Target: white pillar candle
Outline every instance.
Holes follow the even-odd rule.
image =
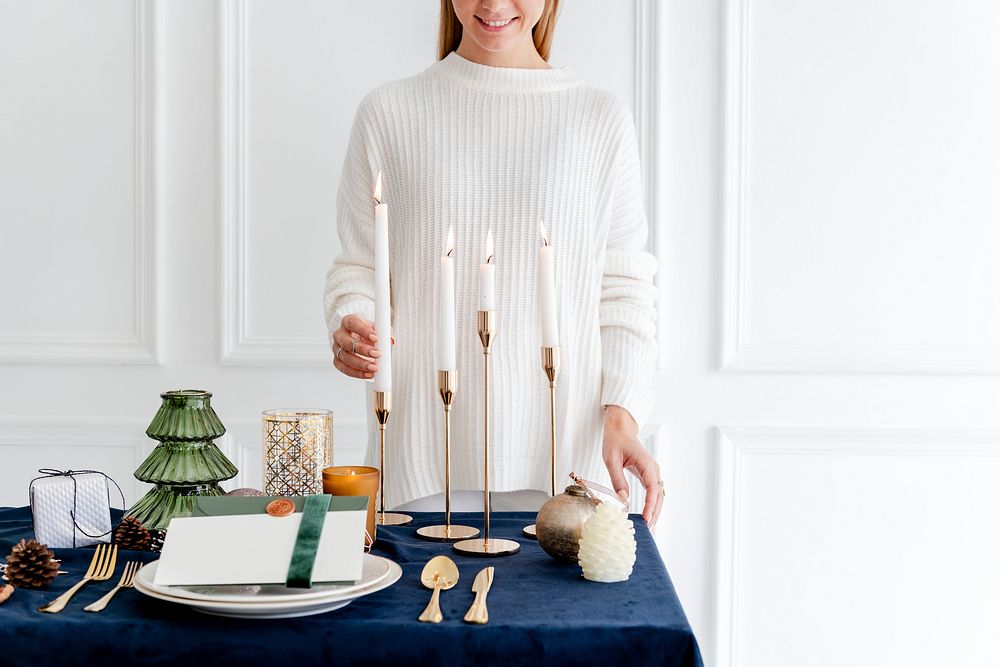
[[[453,371],[456,367],[456,332],[455,309],[455,275],[453,254],[455,245],[453,227],[449,227],[448,237],[445,246],[444,254],[441,258],[440,277],[440,292],[438,344],[438,370]]]
[[[382,179],[380,170],[378,175],[373,196],[375,203],[374,256],[375,286],[375,328],[378,339],[376,347],[380,350],[380,356],[377,361],[377,370],[374,377],[374,391],[391,391],[392,387],[391,315],[388,236],[388,206],[382,203]]]
[[[479,309],[483,311],[491,311],[496,310],[495,291],[495,275],[494,246],[492,230],[489,230],[486,238],[484,256],[484,261],[480,267],[479,283],[480,303]]]
[[[555,289],[553,249],[549,242],[544,225],[540,221],[539,230],[542,242],[539,252],[539,279],[542,337],[542,346],[547,347],[558,347],[559,343]]]

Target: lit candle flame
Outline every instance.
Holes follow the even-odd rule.
[[[373,194],[373,198],[377,204],[381,204],[382,181],[381,170],[378,173],[376,182]]]
[[[356,471],[352,469],[350,471],[350,475],[353,476],[357,473],[354,472]]]
[[[488,232],[486,239],[485,246],[486,263],[493,263],[494,247],[494,242],[491,228]]]
[[[549,240],[547,234],[546,229],[543,222],[539,221],[539,232],[544,245],[547,246],[549,245]]]
[[[455,249],[454,230],[453,226],[450,226],[449,229],[445,246],[445,256],[451,256]]]

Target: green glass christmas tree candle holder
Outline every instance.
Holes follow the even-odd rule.
[[[133,474],[137,479],[155,486],[127,512],[151,531],[164,531],[173,517],[191,516],[197,497],[225,495],[218,483],[236,476],[238,470],[213,441],[227,431],[211,406],[212,393],[202,390],[180,390],[161,393],[162,404],[146,431],[147,435],[160,443]]]

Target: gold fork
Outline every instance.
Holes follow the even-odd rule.
[[[117,554],[117,545],[100,544],[97,548],[85,576],[80,581],[67,591],[52,601],[42,607],[38,608],[39,612],[56,613],[62,611],[73,595],[89,581],[103,581],[109,579],[114,571]]]
[[[108,593],[93,603],[85,607],[84,610],[90,612],[98,612],[104,609],[117,592],[123,588],[132,588],[134,584],[134,577],[139,568],[141,563],[137,561],[131,561],[126,565],[119,583]]]

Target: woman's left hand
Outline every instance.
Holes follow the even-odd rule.
[[[641,444],[637,437],[638,426],[629,412],[619,406],[606,406],[604,419],[603,459],[611,478],[614,490],[623,500],[627,500],[629,487],[623,471],[628,469],[639,478],[646,490],[646,495],[643,516],[650,528],[654,527],[660,512],[664,496],[659,465]]]

